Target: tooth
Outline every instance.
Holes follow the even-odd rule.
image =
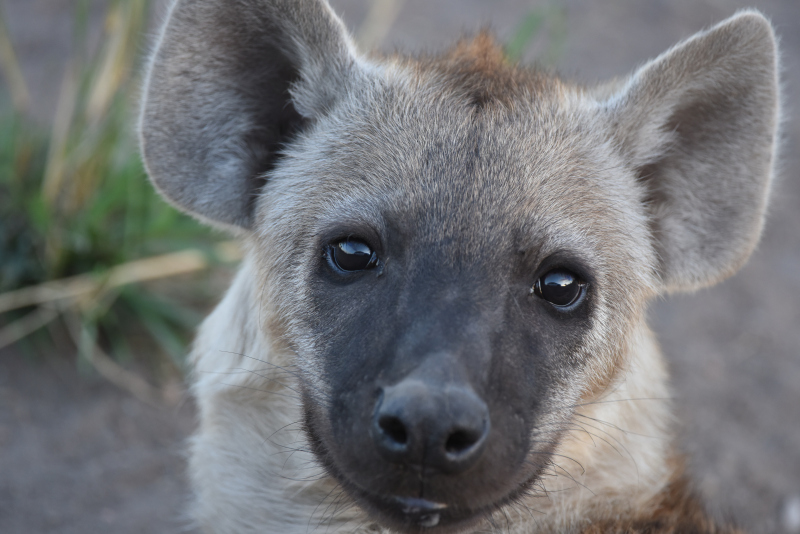
[[[421,515],[418,522],[419,526],[428,528],[437,526],[440,520],[440,513],[429,514]]]

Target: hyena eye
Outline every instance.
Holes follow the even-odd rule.
[[[351,272],[364,270],[372,268],[377,265],[377,256],[373,250],[364,242],[357,239],[348,238],[329,245],[329,257],[333,264],[339,269],[343,271]]]
[[[583,293],[586,283],[580,280],[578,276],[571,272],[565,269],[556,269],[546,273],[535,282],[532,292],[557,307],[566,307],[575,303]]]

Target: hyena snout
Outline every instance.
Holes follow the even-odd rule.
[[[491,428],[488,406],[467,383],[452,383],[444,384],[422,377],[410,376],[392,386],[383,388],[376,404],[371,427],[371,434],[378,451],[385,460],[423,472],[459,473],[471,467],[481,456]]]

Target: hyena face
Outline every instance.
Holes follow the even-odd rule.
[[[261,230],[255,251],[266,268],[261,281],[271,303],[281,303],[266,315],[280,320],[275,336],[290,341],[306,380],[302,382],[306,426],[316,453],[330,470],[362,503],[394,524],[448,524],[471,519],[518,496],[536,482],[577,402],[614,375],[625,339],[653,282],[654,266],[642,201],[643,191],[623,163],[597,149],[596,135],[575,135],[575,130],[594,131],[592,113],[577,117],[556,105],[564,96],[558,86],[543,88],[536,99],[480,102],[427,78],[410,85],[401,79],[374,89],[367,102],[342,107],[297,139],[274,169],[256,211],[255,226]]]
[[[777,108],[774,40],[769,24],[757,13],[745,13],[691,39],[641,68],[629,80],[595,89],[578,88],[539,73],[511,66],[484,35],[438,59],[365,59],[357,54],[338,20],[323,1],[189,0],[175,3],[150,69],[142,117],[143,149],[152,179],[167,198],[200,218],[235,229],[248,246],[250,316],[237,309],[229,327],[242,338],[262,336],[269,341],[255,359],[292,364],[297,370],[305,437],[316,458],[358,504],[381,523],[400,530],[456,530],[536,491],[574,424],[574,412],[627,379],[648,298],[667,290],[694,289],[729,275],[748,257],[760,231],[771,168]],[[261,423],[220,417],[220,391],[197,388],[204,422],[197,443],[213,442],[220,429]],[[227,444],[219,462],[245,463],[251,451]],[[210,480],[199,492],[206,506],[225,500]],[[256,519],[229,519],[241,532]]]

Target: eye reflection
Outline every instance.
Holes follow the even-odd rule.
[[[532,289],[532,292],[557,307],[566,307],[571,305],[577,301],[580,297],[586,284],[578,278],[578,276],[568,270],[559,268],[548,272],[538,279]]]
[[[342,271],[351,272],[360,271],[372,268],[377,265],[377,257],[375,253],[364,241],[354,238],[348,238],[329,245],[329,256],[332,262]]]

